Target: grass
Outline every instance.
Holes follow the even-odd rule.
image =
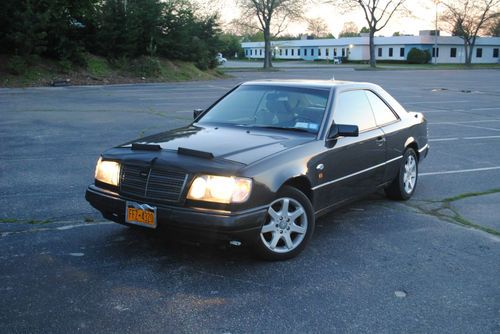
[[[500,193],[500,188],[496,188],[481,192],[475,192],[465,193],[443,199],[443,202],[452,202],[463,199],[471,197],[481,196],[496,193]]]
[[[382,69],[386,70],[395,69],[405,69],[428,70],[459,70],[482,69],[500,69],[500,64],[474,64],[470,66],[467,66],[463,64],[409,64],[389,63],[377,64],[377,69]]]
[[[483,231],[496,236],[500,236],[500,231],[495,229],[477,224],[463,217],[451,204],[456,201],[468,198],[486,195],[496,193],[500,193],[500,188],[495,188],[480,192],[472,192],[460,194],[452,197],[449,197],[439,201],[428,201],[432,203],[439,203],[441,206],[430,209],[417,205],[410,205],[425,214],[434,216],[442,220]],[[443,213],[447,211],[452,213],[450,214]]]
[[[111,74],[112,70],[107,60],[101,57],[93,56],[89,56],[87,60],[87,69],[89,73],[96,77],[105,77]]]
[[[9,218],[2,218],[4,219],[0,219],[0,223],[14,223],[18,221],[17,219]]]
[[[210,80],[228,77],[223,71],[216,69],[211,69],[204,71],[200,70],[191,62],[172,60],[161,58],[142,57],[134,60],[121,59],[113,62],[98,56],[86,54],[86,66],[68,65],[68,62],[60,62],[49,59],[37,57],[32,59],[23,68],[20,74],[12,74],[7,65],[13,56],[0,55],[0,87],[22,87],[51,85],[55,81],[64,81],[69,80],[69,84],[76,85],[151,82],[170,82],[200,80]],[[141,72],[143,70],[152,70],[148,73],[155,73],[148,76]],[[135,71],[132,65],[136,65]]]

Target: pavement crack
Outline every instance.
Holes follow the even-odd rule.
[[[472,197],[482,196],[496,193],[500,193],[500,188],[495,188],[480,192],[470,192],[461,194],[441,200],[420,200],[421,204],[414,204],[410,201],[402,204],[414,209],[423,214],[434,216],[440,220],[482,231],[495,236],[500,237],[500,231],[495,229],[477,224],[474,222],[463,217],[451,204],[456,201]]]

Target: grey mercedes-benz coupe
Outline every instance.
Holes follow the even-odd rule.
[[[243,242],[254,247],[258,254],[268,259],[281,260],[290,258],[302,251],[314,232],[315,218],[353,200],[382,188],[391,199],[406,200],[415,192],[418,176],[418,164],[428,154],[427,123],[422,114],[406,111],[392,96],[375,84],[354,82],[297,80],[287,81],[264,80],[243,83],[234,88],[206,110],[195,110],[193,122],[188,126],[139,139],[110,149],[103,153],[97,164],[94,183],[87,188],[86,199],[106,218],[125,225],[138,225],[150,228],[164,227],[171,231],[188,231],[204,237]]]

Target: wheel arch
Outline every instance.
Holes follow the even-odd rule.
[[[418,160],[420,160],[419,146],[417,142],[414,137],[410,137],[406,140],[404,148],[405,152],[407,150],[405,149],[411,148],[414,150]]]
[[[290,178],[284,182],[280,188],[280,190],[285,186],[290,186],[295,188],[301,191],[310,200],[311,204],[314,203],[313,193],[311,183],[309,179],[304,175],[294,177]]]

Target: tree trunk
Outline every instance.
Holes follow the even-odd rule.
[[[369,36],[370,62],[370,67],[375,68],[376,66],[375,50],[374,39],[374,31],[370,30]]]
[[[266,69],[272,68],[272,59],[271,38],[269,29],[264,31],[265,47],[265,52],[264,63],[263,68]]]
[[[464,39],[464,47],[465,61],[465,65],[470,67],[471,63],[472,48],[470,48],[470,46],[467,40],[468,39]]]

